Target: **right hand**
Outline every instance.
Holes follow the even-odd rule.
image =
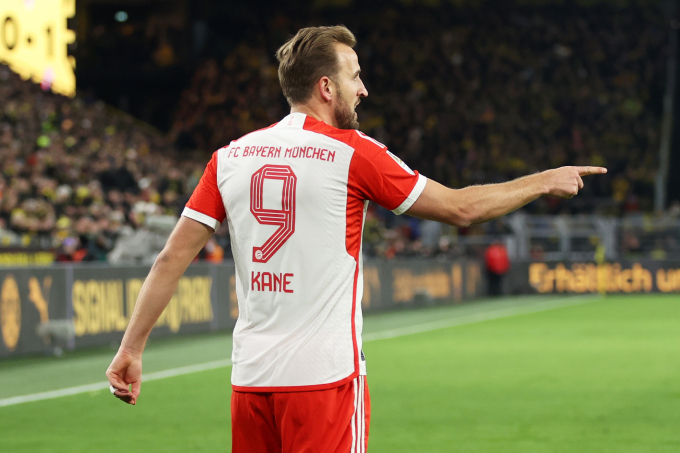
[[[141,355],[137,355],[127,351],[120,349],[114,358],[107,370],[106,375],[111,385],[116,388],[114,395],[121,400],[129,404],[135,405],[138,397],[141,391],[142,367],[142,362]],[[128,388],[131,384],[131,390]]]
[[[599,174],[603,174],[607,173],[607,169],[602,167],[584,166],[567,166],[545,171],[541,174],[547,189],[546,195],[554,196],[560,198],[569,199],[576,195],[580,189],[584,187],[582,176]]]

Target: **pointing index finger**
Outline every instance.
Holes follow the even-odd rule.
[[[579,174],[579,176],[583,176],[599,174],[603,174],[607,173],[607,169],[603,167],[583,166],[581,167],[577,167],[577,170]]]

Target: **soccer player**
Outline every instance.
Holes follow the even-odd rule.
[[[277,51],[280,82],[292,112],[274,125],[246,135],[215,152],[173,232],[145,281],[120,348],[106,373],[116,397],[135,405],[141,389],[142,355],[148,335],[175,290],[179,278],[221,222],[228,221],[235,264],[239,315],[233,335],[232,410],[233,452],[366,452],[368,441],[370,406],[362,341],[362,227],[369,200],[395,212],[462,226],[483,222],[507,214],[544,195],[571,198],[583,187],[582,176],[607,172],[599,167],[562,167],[499,184],[450,189],[420,175],[387,150],[386,146],[358,131],[356,107],[368,93],[361,79],[353,34],[343,26],[303,28]]]

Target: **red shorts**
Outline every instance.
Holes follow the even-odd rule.
[[[370,416],[370,401],[366,377],[362,376],[334,389],[304,392],[275,392],[271,393],[233,392],[231,405],[232,423],[232,453],[365,453],[367,448]]]

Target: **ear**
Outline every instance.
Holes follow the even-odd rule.
[[[325,76],[322,76],[318,83],[319,92],[322,98],[326,102],[331,102],[333,98],[335,88],[333,83],[329,77]]]

